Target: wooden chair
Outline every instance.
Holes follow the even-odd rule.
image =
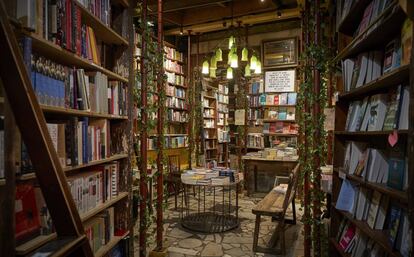
[[[181,178],[181,171],[180,166],[181,168],[180,156],[178,155],[171,155],[169,156],[168,157],[168,173],[166,177],[166,181],[168,189],[168,197],[172,191],[174,193],[175,205],[175,209],[177,209],[178,194],[179,194],[182,187]],[[166,198],[167,202],[168,198]]]
[[[298,164],[288,178],[288,186],[286,192],[284,193],[273,190],[270,192],[253,208],[252,213],[256,215],[254,235],[253,236],[253,251],[256,252],[279,254],[286,254],[285,241],[285,223],[296,224],[295,196],[298,180],[298,176],[299,164]],[[269,216],[278,222],[275,230],[268,244],[268,247],[263,247],[258,245],[258,239],[260,227],[261,216]],[[290,203],[292,206],[292,213],[293,219],[289,220],[285,219],[286,212]],[[280,241],[280,248],[276,248],[276,242],[279,237]]]

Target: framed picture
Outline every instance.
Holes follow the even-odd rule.
[[[263,67],[268,68],[290,67],[297,65],[298,59],[297,37],[293,37],[289,38],[279,39],[262,41],[262,63]]]

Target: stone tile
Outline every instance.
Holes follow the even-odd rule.
[[[233,246],[229,244],[223,243],[221,244],[224,250],[228,250],[232,248],[233,248]]]
[[[179,246],[184,248],[188,248],[190,249],[200,247],[202,245],[202,241],[198,239],[192,238],[186,238],[188,239],[184,239],[180,241],[179,242]]]
[[[169,247],[168,250],[169,253],[178,253],[188,255],[197,255],[198,253],[198,251],[193,250],[184,248],[176,247]]]
[[[192,236],[192,234],[180,229],[180,228],[175,227],[177,228],[175,228],[171,231],[168,234],[169,237],[172,237],[182,239],[187,238]]]
[[[212,241],[210,242],[215,241],[214,235],[210,234],[206,236],[204,240],[205,241]]]
[[[232,249],[224,251],[227,253],[225,254],[228,254],[233,257],[240,257],[246,254],[241,248],[234,248]]]
[[[215,242],[217,243],[221,243],[222,239],[222,237],[218,234],[213,235],[215,236]]]
[[[205,247],[203,251],[202,249],[201,256],[217,257],[219,257],[223,256],[223,250],[221,245],[213,242],[209,242]]]
[[[168,252],[168,257],[185,257],[185,255],[180,253],[170,252],[169,254]]]

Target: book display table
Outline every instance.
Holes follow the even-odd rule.
[[[194,231],[205,233],[219,233],[239,227],[238,210],[238,190],[241,180],[222,185],[203,184],[204,180],[191,182],[183,180],[182,182],[184,187],[183,193],[181,195],[180,217],[182,226],[187,229]]]

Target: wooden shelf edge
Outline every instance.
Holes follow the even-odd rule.
[[[121,36],[111,28],[102,22],[99,18],[94,15],[77,0],[73,1],[81,11],[81,15],[83,20],[85,21],[88,26],[92,27],[96,35],[96,37],[102,40],[106,43],[120,45],[128,46],[129,44],[127,40]]]
[[[21,256],[26,255],[31,252],[40,247],[48,242],[57,238],[57,234],[55,233],[53,233],[49,235],[44,235],[38,236],[35,238],[27,242],[17,246],[16,249],[16,255]]]
[[[41,105],[41,109],[46,113],[56,113],[61,114],[74,115],[83,117],[100,118],[116,120],[127,120],[129,116],[122,116],[110,114],[104,114],[87,111],[74,109],[67,108],[55,106]]]
[[[340,100],[344,99],[348,99],[362,94],[366,94],[375,90],[383,89],[397,86],[405,80],[409,78],[409,73],[410,63],[399,67],[394,70],[383,75],[374,81],[371,82],[353,90],[342,94],[339,96]]]
[[[107,158],[103,159],[89,162],[89,163],[76,166],[64,167],[62,171],[67,172],[78,170],[84,168],[93,166],[103,164],[114,161],[127,158],[129,154],[117,154]],[[33,173],[29,173],[18,176],[17,175],[17,180],[22,181],[27,180],[31,180],[36,178],[34,171]]]
[[[1,186],[6,184],[6,180],[4,178],[0,178],[0,186]]]
[[[282,122],[295,123],[298,121],[294,120],[288,120],[272,119],[262,119],[263,122],[267,123],[278,122]]]
[[[114,247],[123,239],[127,236],[128,236],[129,233],[125,233],[124,235],[120,236],[114,236],[107,244],[103,246],[94,254],[95,256],[96,257],[100,257],[104,256],[107,253]]]
[[[170,148],[165,148],[162,150],[166,151],[179,150],[184,149],[188,149],[188,146],[184,147]],[[150,152],[158,151],[155,149],[151,150],[147,150]]]
[[[393,132],[394,131],[358,131],[354,132],[344,131],[334,131],[334,135],[339,136],[387,136]],[[399,130],[396,132],[400,135],[408,135],[408,130]]]
[[[116,197],[105,202],[96,207],[85,213],[80,215],[81,216],[81,220],[84,222],[88,220],[97,214],[113,205],[128,196],[128,192],[120,192]]]

